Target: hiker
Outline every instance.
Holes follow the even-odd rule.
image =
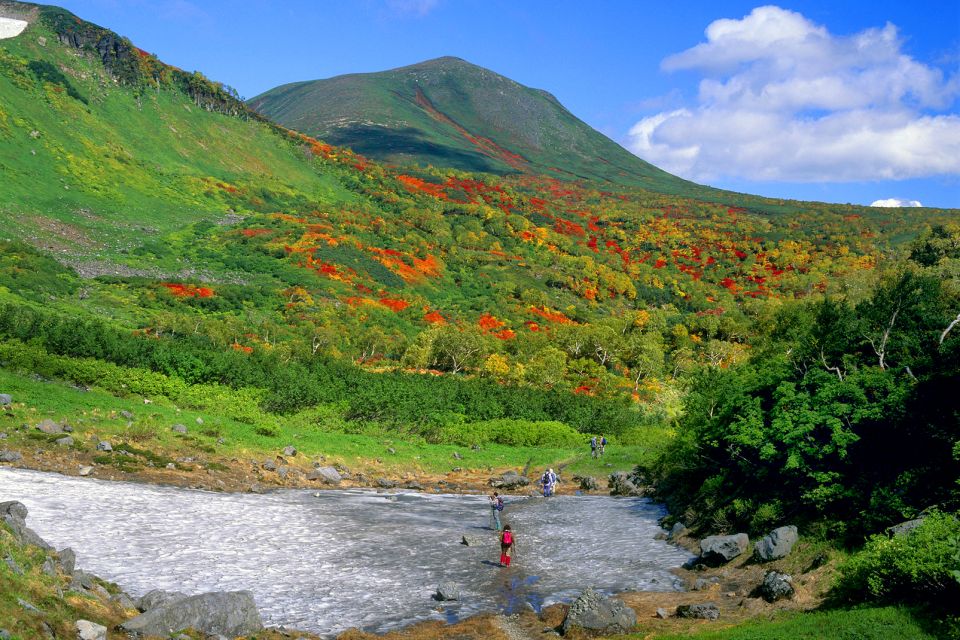
[[[515,540],[509,524],[506,524],[503,528],[500,538],[501,553],[500,558],[500,566],[510,566],[511,560],[512,550]]]
[[[606,444],[607,444],[607,439],[603,436],[601,436],[601,438],[599,448],[599,454],[601,458],[604,453]]]
[[[597,458],[597,439],[594,435],[590,440],[591,453],[593,458]]]
[[[495,491],[489,498],[491,510],[491,524],[494,529],[499,532],[502,528],[500,513],[504,507],[504,502],[502,497]]]
[[[541,480],[542,488],[544,497],[549,497],[553,494],[555,486],[558,481],[558,479],[552,468],[550,468],[542,474]]]

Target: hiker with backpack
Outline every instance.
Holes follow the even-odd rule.
[[[503,528],[501,523],[500,514],[503,511],[504,505],[503,499],[496,490],[489,498],[491,510],[491,524],[494,529],[499,532]]]
[[[503,528],[500,538],[501,553],[500,558],[500,567],[510,566],[513,546],[515,543],[515,539],[510,525],[506,524]]]
[[[558,481],[558,477],[554,472],[552,468],[545,471],[541,478],[542,489],[544,497],[551,497],[553,494],[555,486]]]
[[[599,455],[602,457],[605,451],[605,447],[607,443],[607,439],[603,436],[601,436],[599,448]]]
[[[590,440],[591,454],[593,458],[597,458],[597,439],[595,435]]]

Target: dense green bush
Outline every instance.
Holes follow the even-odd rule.
[[[490,443],[521,447],[537,446],[541,447],[558,448],[574,447],[583,444],[585,435],[560,422],[550,421],[535,422],[520,420],[500,419],[491,421],[475,422],[452,421],[437,428],[428,434],[428,439],[432,442],[454,444],[465,446]]]
[[[838,589],[843,596],[855,601],[866,599],[885,602],[923,603],[955,606],[960,600],[960,522],[954,514],[932,513],[918,527],[907,534],[897,536],[873,535],[864,548],[840,567]]]

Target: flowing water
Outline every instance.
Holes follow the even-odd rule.
[[[77,552],[78,567],[121,585],[134,597],[156,588],[187,593],[245,589],[253,592],[264,622],[331,635],[353,626],[380,633],[426,619],[454,620],[483,611],[511,611],[571,600],[588,585],[610,593],[623,590],[672,590],[680,587],[670,570],[690,558],[686,551],[654,539],[663,508],[644,499],[591,496],[561,496],[548,499],[508,497],[502,517],[516,532],[517,547],[511,568],[498,568],[499,551],[494,532],[487,528],[490,510],[485,496],[382,493],[366,490],[285,490],[264,494],[229,494],[72,477],[0,467],[0,501],[19,500],[29,508],[28,525],[57,548],[71,547]],[[441,581],[456,581],[462,589],[461,601],[440,603],[430,598]],[[478,547],[461,545],[463,534],[490,541]]]

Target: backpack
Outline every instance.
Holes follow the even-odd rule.
[[[504,502],[502,498],[498,496],[495,506],[496,510],[501,511],[504,509]]]
[[[513,542],[512,537],[512,533],[509,531],[504,531],[502,540],[503,544],[507,545],[511,545]]]

